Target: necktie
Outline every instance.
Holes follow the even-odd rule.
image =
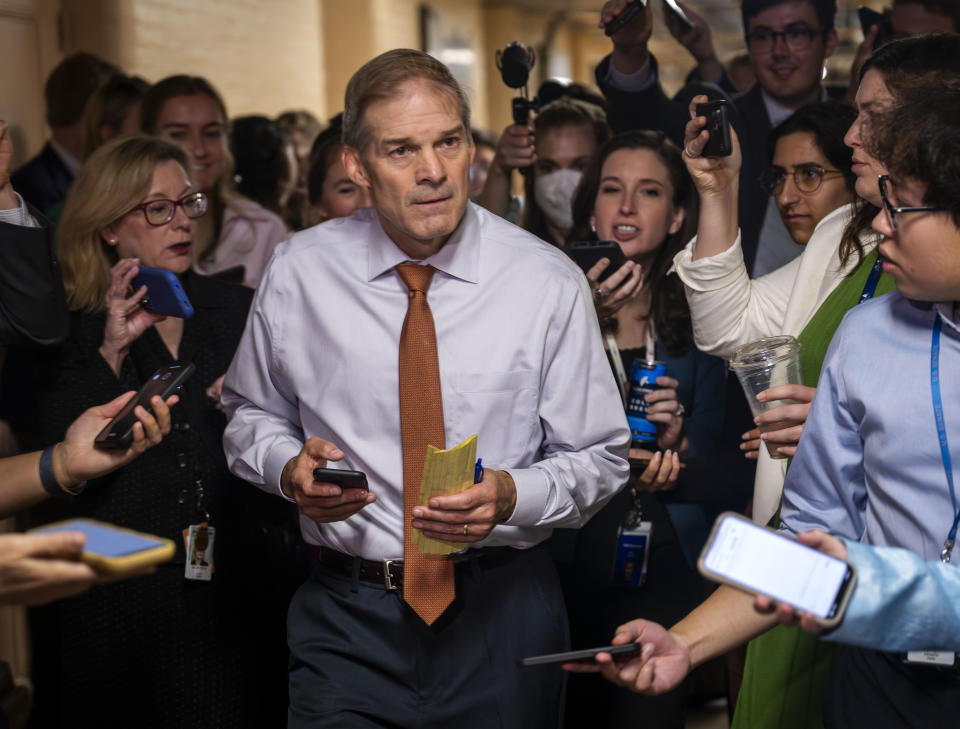
[[[428,625],[432,624],[453,600],[455,595],[453,564],[449,559],[439,555],[426,555],[419,552],[413,540],[412,511],[417,504],[427,444],[441,449],[445,447],[442,404],[436,337],[433,317],[427,299],[427,292],[435,269],[430,266],[399,264],[395,268],[409,290],[408,310],[404,321],[399,344],[399,391],[403,468],[404,514],[404,599]]]

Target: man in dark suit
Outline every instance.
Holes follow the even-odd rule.
[[[44,89],[47,122],[51,130],[51,136],[39,154],[31,159],[16,171],[11,179],[14,186],[27,202],[44,212],[63,200],[72,181],[81,164],[83,144],[83,112],[87,101],[100,84],[120,69],[88,53],[76,53],[67,57],[54,68],[47,80]]]
[[[844,89],[829,90],[820,84],[824,62],[836,49],[837,37],[834,27],[835,0],[744,0],[741,10],[748,54],[758,82],[748,91],[737,95],[724,90],[733,86],[715,59],[708,28],[702,18],[688,11],[695,28],[686,30],[671,20],[669,29],[697,60],[700,76],[709,83],[695,82],[683,88],[672,100],[664,95],[657,77],[656,61],[646,48],[653,22],[649,7],[611,37],[614,51],[596,67],[597,82],[607,98],[609,123],[615,132],[633,128],[660,128],[682,145],[683,127],[688,119],[688,102],[696,94],[705,93],[712,98],[729,98],[733,103],[732,121],[740,139],[743,154],[739,212],[745,262],[754,276],[773,270],[797,255],[801,249],[791,240],[771,203],[771,198],[756,182],[769,163],[767,139],[770,130],[799,108],[835,95],[842,98]],[[601,22],[608,25],[635,0],[609,0],[601,11]],[[711,68],[720,72],[710,76]]]

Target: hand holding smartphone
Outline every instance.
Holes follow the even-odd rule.
[[[96,437],[94,443],[98,447],[105,448],[124,449],[128,448],[133,439],[133,428],[138,421],[134,411],[138,405],[142,405],[147,411],[152,413],[151,399],[158,394],[164,401],[178,389],[194,372],[196,367],[191,363],[177,363],[157,369],[151,377]]]
[[[120,575],[141,571],[147,567],[169,560],[173,556],[175,549],[174,543],[168,539],[90,519],[74,519],[55,523],[32,529],[30,533],[45,534],[72,531],[82,532],[87,537],[80,560],[90,565],[99,572]]]
[[[139,265],[138,272],[131,283],[135,291],[145,285],[147,290],[144,307],[152,313],[180,318],[189,318],[193,316],[194,311],[191,303],[175,274],[169,270]]]
[[[358,489],[367,490],[367,480],[364,472],[352,470],[324,468],[317,467],[313,471],[313,477],[315,481],[335,484],[342,489]]]
[[[811,614],[820,625],[828,628],[838,625],[851,596],[856,579],[854,568],[845,561],[820,552],[774,530],[758,525],[738,514],[726,512],[719,516],[698,561],[698,570],[707,578],[756,595],[761,595]]]
[[[615,645],[529,657],[518,660],[518,666],[532,666],[549,664],[580,663],[590,665],[596,665],[596,655],[603,652],[610,654],[616,662],[624,662],[641,653],[643,647],[641,643],[634,643]]]
[[[586,274],[600,259],[607,258],[610,262],[607,267],[600,275],[598,283],[603,282],[625,264],[627,260],[620,246],[614,241],[579,241],[571,244],[567,250],[568,254]]]
[[[701,153],[703,157],[720,157],[732,155],[732,144],[730,132],[729,111],[729,105],[726,100],[720,99],[703,103],[696,104],[696,115],[706,117],[706,124],[704,128],[709,133],[709,137]]]

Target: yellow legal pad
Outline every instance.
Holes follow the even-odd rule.
[[[476,460],[477,442],[476,433],[462,443],[445,451],[428,444],[420,488],[418,505],[426,505],[433,496],[439,496],[458,493],[473,485]],[[465,548],[466,543],[441,540],[425,536],[421,529],[414,529],[414,538],[417,548],[421,553],[444,555],[460,551]]]

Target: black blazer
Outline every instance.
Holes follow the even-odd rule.
[[[32,158],[11,175],[11,182],[15,190],[28,202],[45,213],[53,206],[65,199],[74,176],[48,141],[38,155]]]
[[[68,336],[69,320],[59,266],[55,256],[53,237],[54,229],[35,209],[30,210],[42,227],[35,228],[0,223],[0,346],[35,345],[48,345],[60,343]]]

